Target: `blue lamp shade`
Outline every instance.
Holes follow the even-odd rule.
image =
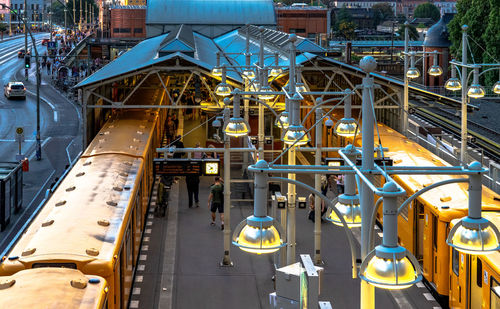
[[[230,86],[228,84],[224,83],[221,83],[216,87],[215,92],[218,96],[228,96],[230,95],[232,90]]]
[[[500,250],[500,243],[499,245],[500,234],[495,225],[485,218],[474,219],[467,216],[461,219],[458,223],[454,225],[449,234],[446,243],[457,250],[468,254],[481,255],[492,253]]]
[[[341,194],[338,198],[337,202],[334,207],[339,212],[346,222],[349,228],[357,227],[361,227],[361,209],[358,195],[354,195],[352,196],[344,194]],[[338,226],[343,226],[342,222],[337,214],[333,209],[329,209],[327,214],[326,219],[327,220]]]
[[[229,121],[226,126],[225,125],[224,131],[228,136],[235,137],[239,137],[248,135],[249,131],[249,128],[247,124],[243,118],[239,117],[234,117],[229,119]]]
[[[469,88],[467,92],[467,95],[471,98],[481,98],[485,96],[485,88],[478,84],[472,84]]]
[[[307,144],[310,140],[309,136],[306,133],[303,126],[299,125],[301,126],[289,126],[282,139],[285,144],[290,145],[294,144],[297,146],[299,146]]]
[[[457,78],[451,77],[453,78],[448,79],[445,84],[445,88],[452,91],[457,91],[461,89],[462,87],[460,80]]]
[[[274,219],[268,216],[264,217],[257,217],[252,215],[243,220],[235,229],[232,244],[244,251],[257,254],[266,254],[275,252],[286,245],[281,236],[283,232],[280,227],[280,223],[276,224]]]

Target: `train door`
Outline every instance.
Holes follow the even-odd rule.
[[[417,199],[414,203],[415,207],[414,208],[415,213],[414,218],[415,218],[414,231],[414,240],[415,256],[419,262],[421,267],[423,264],[423,258],[424,252],[423,254],[424,242],[424,232],[425,220],[424,207]]]
[[[451,247],[451,259],[450,272],[449,277],[450,275],[449,290],[449,303],[451,308],[459,307],[461,298],[460,300],[459,294],[460,296],[461,291],[459,287],[460,267],[460,258],[459,253],[460,252]]]
[[[490,293],[490,309],[500,309],[500,286],[498,281],[497,281],[492,277],[491,276],[491,281],[490,286],[491,284]]]
[[[469,278],[470,286],[470,307],[468,308],[475,309],[482,309],[482,294],[483,276],[483,272],[482,261],[478,257],[474,255],[470,255],[470,280]]]
[[[434,243],[433,239],[435,226],[434,223],[435,223],[434,216],[428,209],[424,209],[424,220],[423,243],[423,271],[424,275],[429,282],[434,283],[433,277],[434,271]]]

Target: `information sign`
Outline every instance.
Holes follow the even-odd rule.
[[[220,174],[220,159],[209,159],[205,160],[195,159],[154,159],[154,173],[159,175],[178,176],[187,176],[191,175],[204,176],[215,176]]]

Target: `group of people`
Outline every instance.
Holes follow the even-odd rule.
[[[344,192],[344,180],[343,175],[328,175],[326,176],[322,176],[321,185],[321,193],[325,196],[332,200]],[[308,219],[315,223],[315,195],[310,193],[309,198],[309,208],[310,210],[308,214]],[[327,210],[326,204],[325,204],[324,200],[321,200],[321,219],[323,217]]]

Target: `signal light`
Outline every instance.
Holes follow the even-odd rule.
[[[25,56],[25,68],[28,69],[30,68],[31,62],[30,56]]]

